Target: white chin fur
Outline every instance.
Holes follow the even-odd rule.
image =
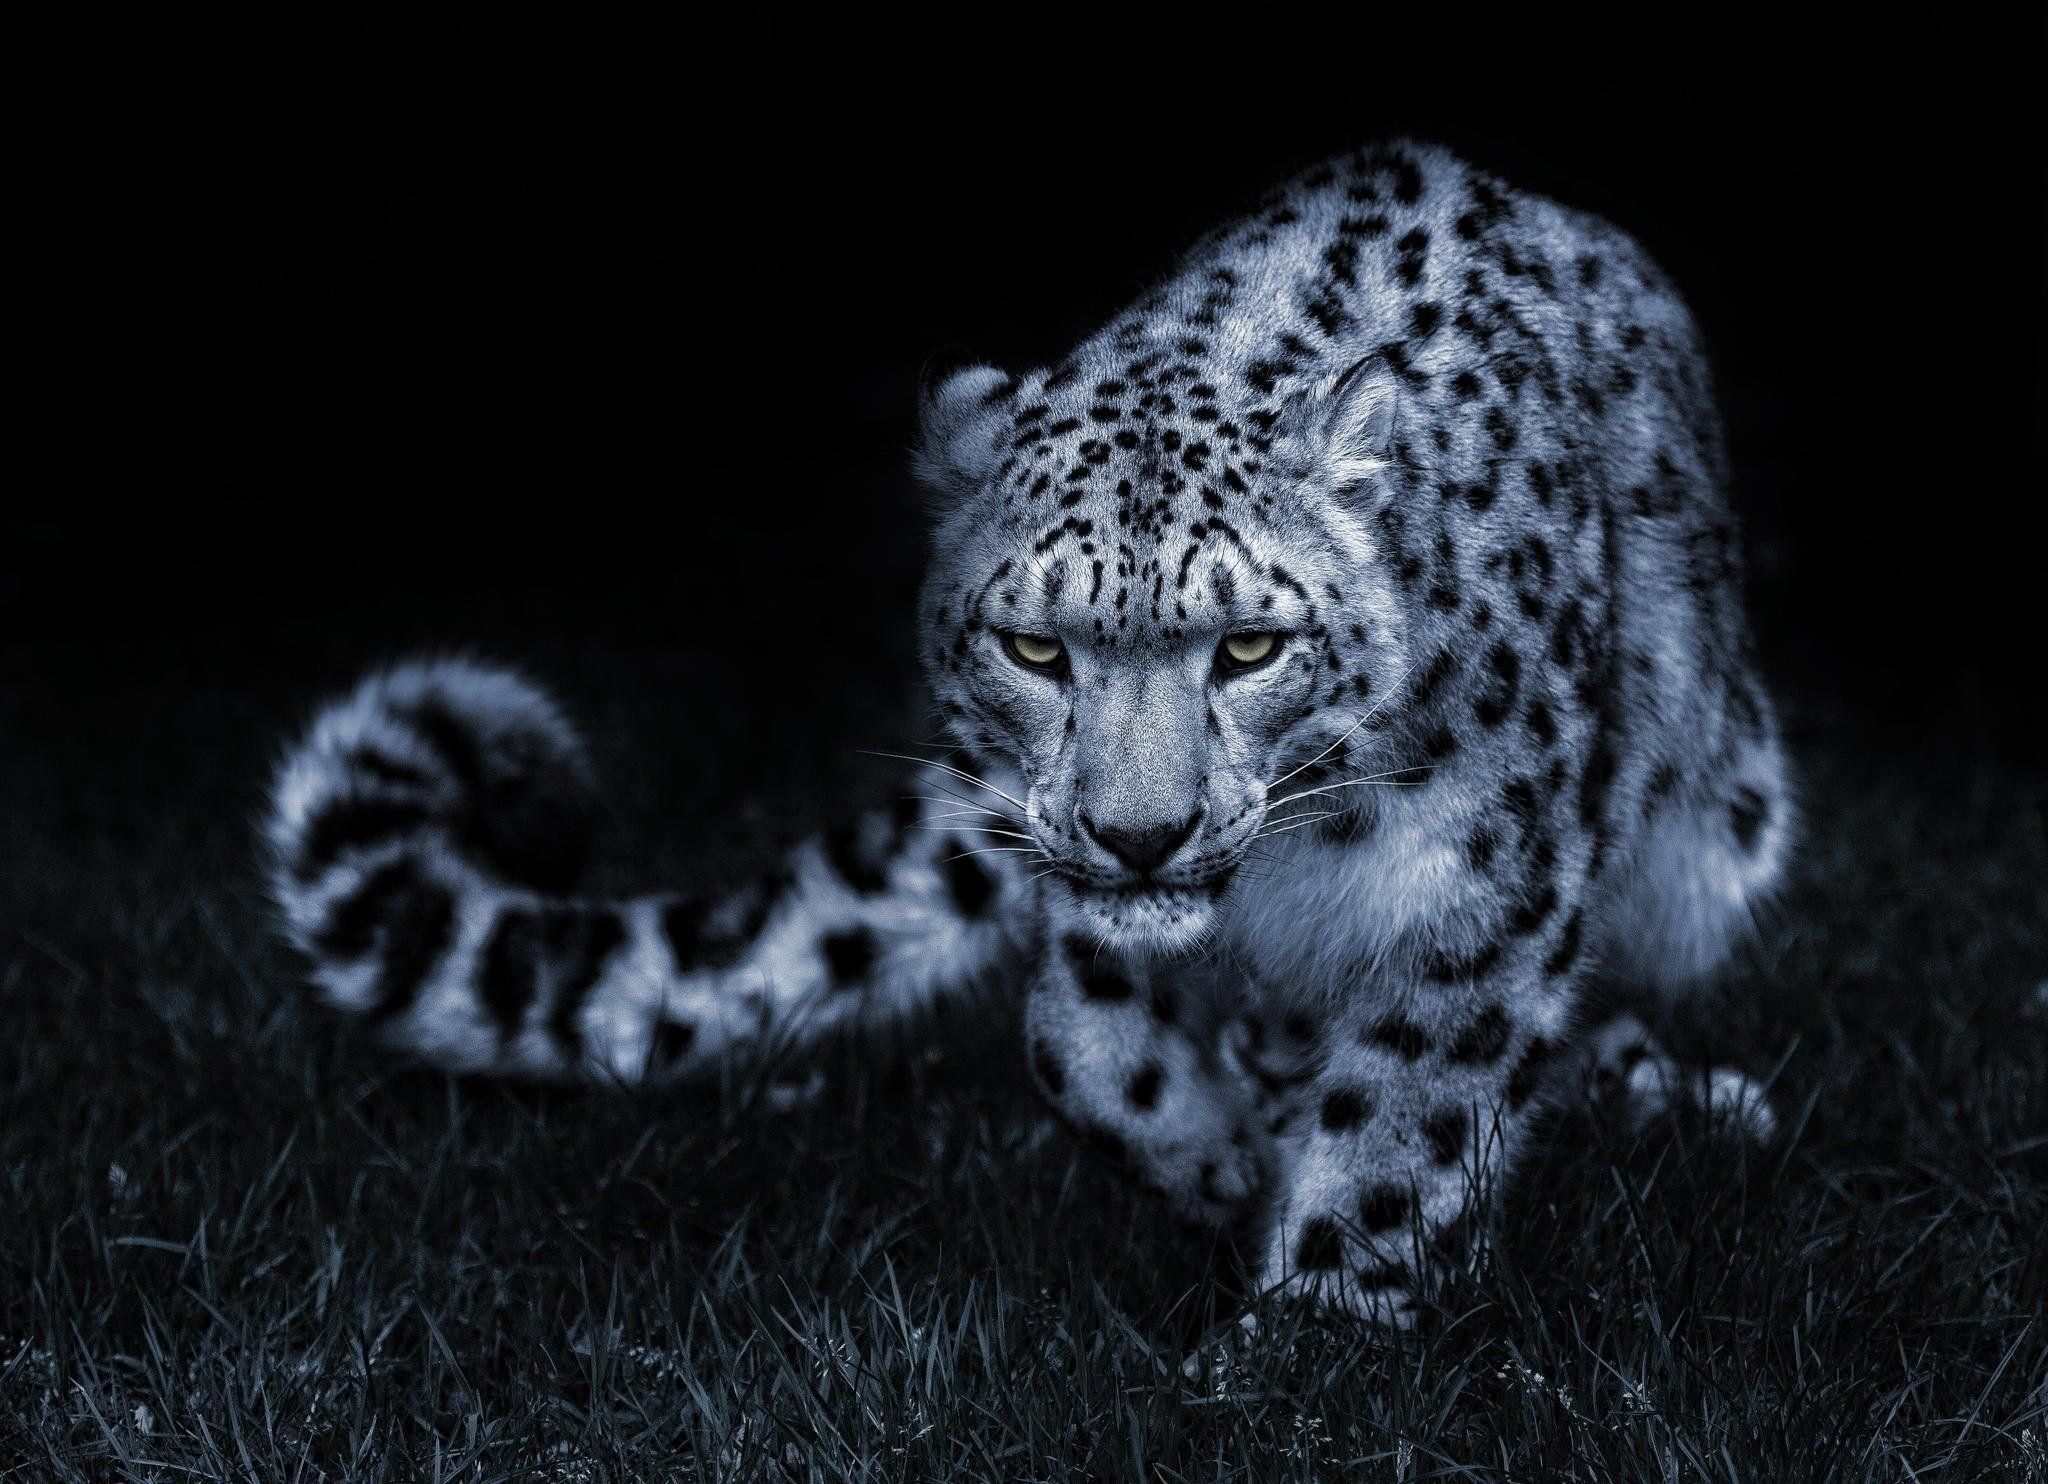
[[[1171,888],[1139,894],[1086,892],[1069,888],[1078,929],[1110,948],[1171,953],[1195,946],[1209,930],[1215,915],[1215,899],[1205,891]]]

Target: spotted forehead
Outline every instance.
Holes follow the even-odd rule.
[[[1260,619],[1315,628],[1320,601],[1309,580],[1273,557],[1259,533],[1245,534],[1223,516],[1211,515],[1135,538],[1116,526],[1101,527],[1088,515],[1069,512],[1036,537],[1027,548],[1004,557],[966,604],[970,616],[993,623],[1090,629],[1097,644],[1113,645],[1176,641],[1224,620]],[[1341,602],[1341,588],[1326,583],[1328,598]]]
[[[1280,409],[1268,399],[1246,398],[1241,381],[1219,375],[1202,361],[1210,347],[1192,336],[1150,346],[1134,331],[1110,337],[1119,347],[1026,381],[1011,392],[1009,422],[995,441],[999,461],[991,484],[1005,495],[1001,517],[1020,533],[1035,524],[1049,530],[1077,510],[1100,527],[1114,526],[1127,541],[1151,540],[1202,518],[1227,513],[1240,524],[1260,524],[1272,517],[1272,495],[1263,485],[1279,437]]]
[[[1002,390],[1003,421],[993,441],[991,528],[1014,561],[986,593],[985,615],[1056,609],[1071,622],[1086,622],[1107,642],[1175,634],[1183,624],[1212,622],[1219,610],[1235,615],[1313,610],[1311,569],[1280,521],[1284,493],[1294,482],[1278,384],[1270,374],[1247,372],[1191,328],[1159,325],[1155,304],[1142,300],[1064,364],[1009,385]]]

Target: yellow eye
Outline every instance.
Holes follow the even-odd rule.
[[[1279,646],[1278,636],[1271,632],[1231,634],[1222,641],[1220,657],[1226,669],[1249,669],[1263,664],[1274,656]]]
[[[1003,635],[1003,643],[1013,659],[1030,668],[1045,670],[1057,668],[1064,657],[1063,647],[1057,639],[1047,636],[1012,633],[1007,633]]]

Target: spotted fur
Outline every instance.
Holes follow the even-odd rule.
[[[417,1052],[454,1066],[530,1073],[685,1074],[720,1065],[742,1047],[900,1015],[1010,962],[1024,963],[1027,1060],[1048,1101],[1076,1129],[1194,1217],[1262,1214],[1264,1282],[1388,1323],[1408,1323],[1427,1246],[1500,1183],[1575,1040],[1590,973],[1675,992],[1708,979],[1781,873],[1792,817],[1772,708],[1751,663],[1721,435],[1695,325],[1666,278],[1606,223],[1514,190],[1434,147],[1397,142],[1320,165],[1200,243],[1165,280],[1056,365],[1020,374],[968,365],[929,386],[916,465],[936,510],[919,648],[938,712],[959,748],[914,818],[876,819],[803,846],[782,879],[727,903],[574,900],[558,867],[589,780],[576,741],[543,694],[505,673],[452,663],[387,673],[323,716],[283,771],[271,830],[285,920],[327,994]],[[1656,1056],[1611,1076],[1654,1110],[1685,1094],[1686,1082]],[[1696,1099],[1724,1111],[1756,1109],[1753,1087],[1729,1072]],[[1272,658],[1238,668],[1218,647],[1227,635],[1273,635]]]

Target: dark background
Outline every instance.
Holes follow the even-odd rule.
[[[731,728],[812,725],[832,739],[870,726],[861,697],[906,695],[918,505],[901,472],[919,364],[943,347],[1022,365],[1052,357],[1133,294],[1197,233],[1317,157],[1396,131],[1442,137],[1511,179],[1603,213],[1640,237],[1675,276],[1704,321],[1730,420],[1766,661],[1794,702],[1985,750],[2027,745],[2029,694],[2008,682],[2030,651],[2042,480],[2029,461],[2041,397],[2042,162],[2006,112],[2039,33],[1892,32],[1712,9],[1567,23],[1462,10],[1328,24],[1279,7],[1156,22],[1034,12],[713,24],[680,8],[495,7],[474,13],[356,4],[93,14],[78,6],[31,6],[9,21],[7,88],[18,119],[8,190],[7,398],[24,476],[10,481],[0,576],[10,708],[61,741],[72,702],[121,672],[218,685],[281,675],[291,695],[337,684],[366,660],[420,644],[472,643],[539,663],[589,706],[613,683],[682,688]]]

